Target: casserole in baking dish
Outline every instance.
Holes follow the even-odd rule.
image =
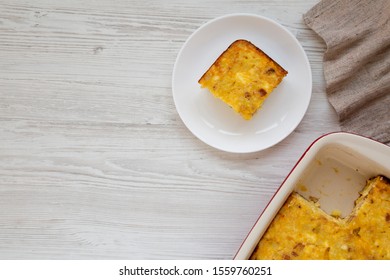
[[[390,259],[390,195],[388,178],[390,177],[390,147],[367,138],[352,134],[339,132],[326,135],[315,141],[304,154],[278,190],[269,204],[261,215],[236,254],[235,259],[346,259]]]

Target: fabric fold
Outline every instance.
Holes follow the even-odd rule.
[[[329,101],[336,111],[339,117],[341,128],[346,131],[357,133],[374,139],[390,145],[390,7],[390,1],[386,0],[369,1],[365,0],[322,0],[303,16],[304,22],[324,40],[327,49],[324,54],[324,74],[326,85],[326,91]]]

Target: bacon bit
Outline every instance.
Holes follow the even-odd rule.
[[[299,242],[299,243],[296,244],[293,249],[299,251],[303,250],[305,247],[305,245]]]
[[[266,72],[267,75],[270,75],[275,73],[275,69],[271,68],[269,68]]]
[[[353,231],[352,231],[354,235],[359,236],[360,237],[359,233],[360,231],[360,227],[353,229]]]
[[[266,95],[268,93],[263,89],[262,88],[258,91],[258,95],[259,93],[261,97],[262,95],[262,97]]]
[[[388,212],[386,215],[386,222],[390,222],[390,215]]]
[[[319,233],[321,228],[321,226],[319,225],[315,226],[317,227],[312,228],[312,232],[317,233]]]

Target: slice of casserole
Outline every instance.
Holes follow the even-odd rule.
[[[231,107],[245,119],[247,120],[251,119],[254,113],[261,107],[263,103],[273,90],[277,87],[288,72],[265,53],[250,42],[246,40],[237,40],[230,45],[217,59],[198,81],[203,88],[207,88],[215,97],[219,98]]]
[[[327,214],[312,202],[308,201],[295,192],[291,194],[274,219],[260,241],[250,259],[390,259],[390,181],[386,177],[378,176],[368,181],[360,196],[356,201],[356,206],[350,215],[343,219],[333,217]]]

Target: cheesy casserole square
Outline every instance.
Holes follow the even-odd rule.
[[[219,98],[231,107],[246,120],[250,120],[257,110],[261,107],[263,103],[274,89],[279,85],[288,72],[281,66],[261,50],[247,40],[237,40],[230,45],[217,59],[203,75],[198,81],[201,86],[208,89],[215,97]]]

